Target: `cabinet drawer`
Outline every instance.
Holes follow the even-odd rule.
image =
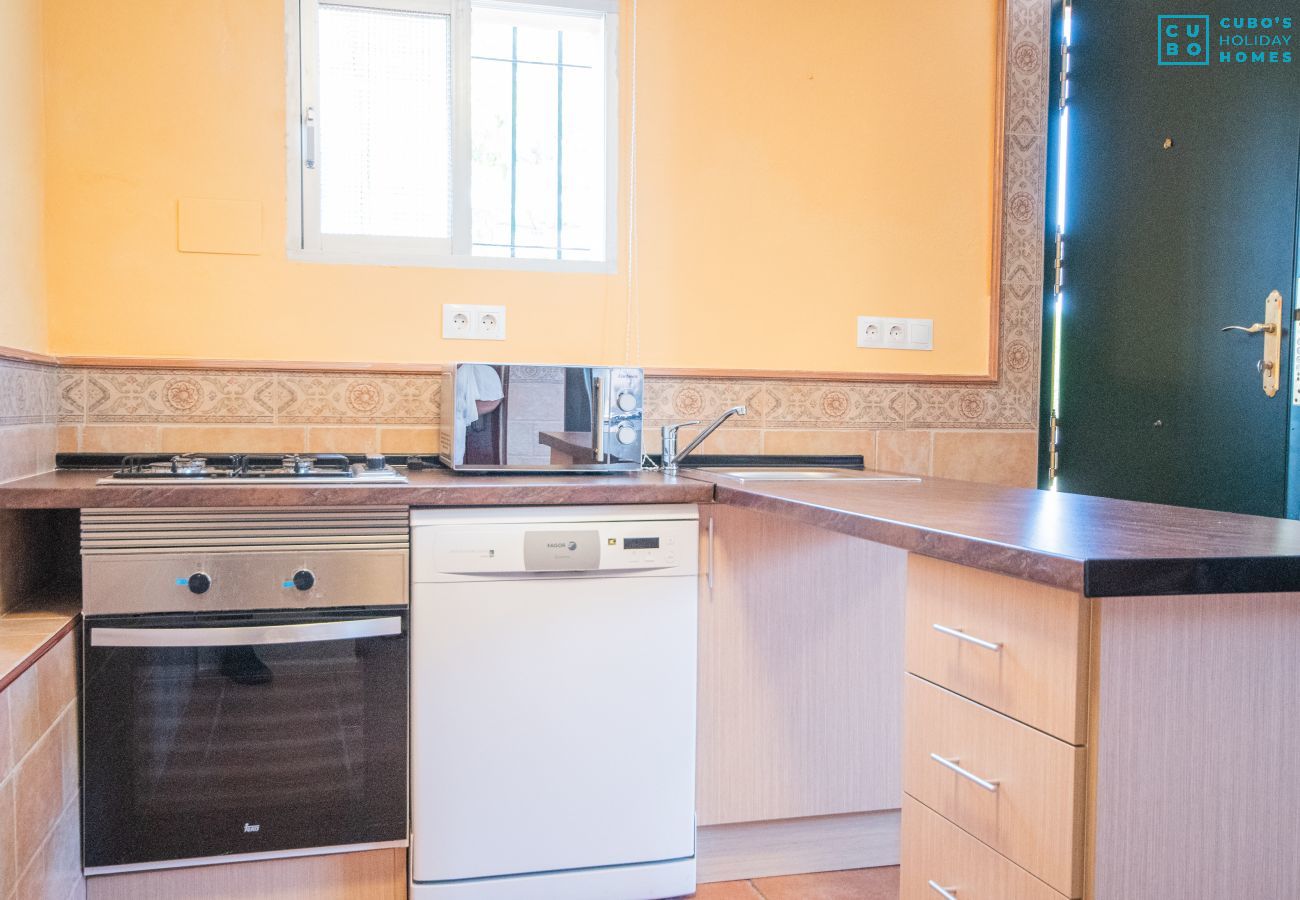
[[[944,889],[960,900],[1067,900],[1064,896],[1053,890],[1043,882],[966,833],[910,796],[903,798],[901,850],[901,900],[942,900],[943,895],[935,886]]]
[[[1082,892],[1084,835],[1085,749],[1075,747],[908,674],[905,678],[903,785],[906,792],[1067,896],[1080,897]]]
[[[909,558],[905,649],[907,670],[1071,743],[1085,744],[1088,640],[1088,600],[1072,592],[912,554]]]

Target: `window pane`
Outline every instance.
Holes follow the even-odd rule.
[[[476,58],[471,62],[472,106],[472,232],[474,244],[504,248],[504,254],[490,254],[508,256],[511,238],[512,130],[512,98],[513,66],[511,62]]]
[[[557,259],[604,259],[606,205],[604,20],[601,16],[559,13],[498,5],[474,8],[471,22],[472,220],[474,254]]]
[[[319,48],[321,231],[328,234],[377,235],[446,239],[450,233],[450,28],[447,16],[321,4],[319,18]]]

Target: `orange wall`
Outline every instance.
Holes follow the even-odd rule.
[[[47,324],[42,233],[43,197],[43,128],[40,0],[5,0],[0,3],[0,346],[43,353],[47,348]]]
[[[813,0],[797,4],[726,0],[643,0],[639,13],[639,234],[640,362],[644,365],[964,373],[986,371],[993,177],[995,0]],[[46,0],[47,196],[51,344],[57,354],[436,363],[458,358],[595,361],[624,359],[626,277],[310,264],[285,259],[284,5],[278,0]],[[259,255],[186,254],[176,250],[176,202],[185,196],[260,202],[263,228]],[[862,351],[852,345],[857,314],[934,317],[934,352]],[[443,342],[439,337],[442,302],[506,303],[510,339],[503,343]],[[627,112],[629,0],[624,0],[623,111]]]

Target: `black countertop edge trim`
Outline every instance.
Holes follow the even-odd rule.
[[[738,467],[806,467],[863,469],[865,464],[862,455],[831,455],[739,454],[729,455],[692,454],[682,469],[729,466]],[[123,454],[119,453],[58,453],[55,462],[57,469],[72,470],[96,470],[120,468],[125,458],[131,456],[164,461],[177,454],[165,453]],[[435,455],[389,454],[387,458],[392,465],[416,468],[446,468]],[[213,453],[195,452],[190,455],[204,457],[215,462],[229,459],[230,453]],[[365,454],[344,454],[354,463],[364,462]],[[660,455],[650,455],[650,459],[657,465],[662,464]],[[485,474],[510,474],[509,469]],[[278,456],[273,453],[259,453],[255,456]]]
[[[1226,557],[1222,558],[1177,558],[1155,559],[1089,560],[1084,562],[1084,595],[1091,598],[1130,596],[1152,596],[1300,592],[1300,557]]]
[[[179,454],[158,452],[141,453],[57,453],[55,459],[56,470],[99,470],[120,468],[127,457],[149,460],[166,461]],[[405,454],[387,454],[390,464],[403,466],[412,465],[417,468],[445,468],[436,456]],[[228,461],[232,454],[228,452],[194,452],[187,455],[202,457],[217,463]],[[266,458],[294,455],[288,452],[283,453],[257,452],[246,455]],[[367,454],[343,454],[353,463],[364,463]],[[314,455],[309,453],[303,453],[304,457]]]
[[[681,471],[706,467],[803,467],[865,469],[864,456],[858,455],[719,454],[704,454],[692,453],[680,466]],[[661,454],[651,454],[647,457],[657,465],[663,464]]]

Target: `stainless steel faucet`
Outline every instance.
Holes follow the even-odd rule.
[[[667,475],[677,475],[679,463],[726,421],[733,415],[746,415],[746,408],[743,404],[727,410],[703,430],[681,451],[677,450],[677,433],[680,428],[699,424],[698,420],[662,426],[662,472]]]

